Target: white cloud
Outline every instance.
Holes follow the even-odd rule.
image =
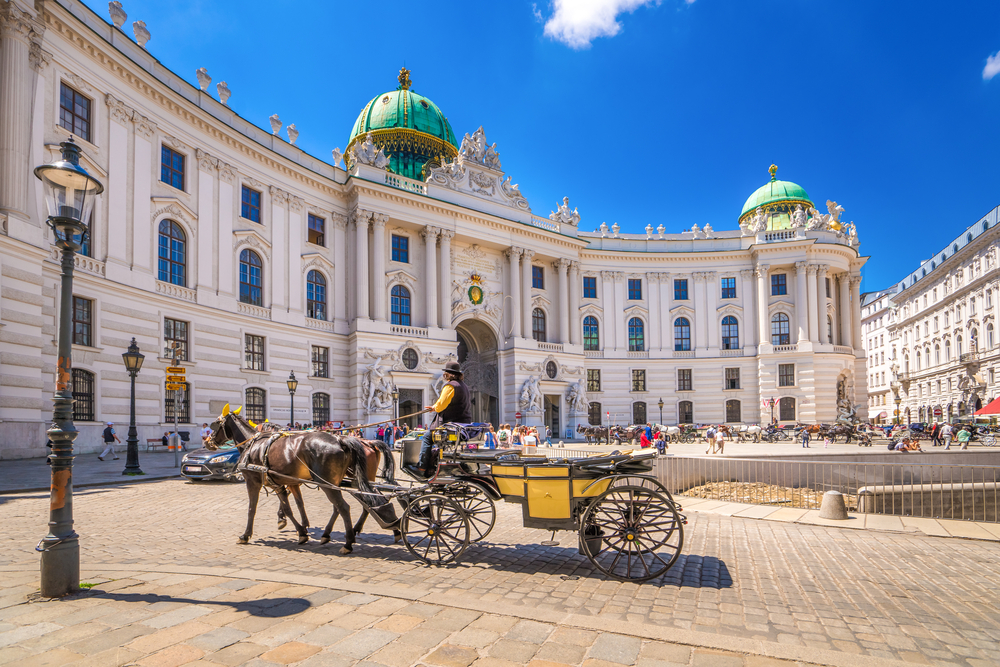
[[[982,74],[984,80],[990,80],[1000,72],[1000,52],[997,52],[988,58]]]
[[[532,3],[532,13],[536,21],[540,23],[544,21],[543,16],[541,12],[538,8],[536,3]]]
[[[544,25],[544,34],[575,49],[588,48],[593,40],[599,37],[613,37],[621,31],[622,25],[617,20],[618,15],[631,12],[644,5],[659,4],[660,0],[553,0],[553,14]],[[690,5],[695,0],[685,0]]]

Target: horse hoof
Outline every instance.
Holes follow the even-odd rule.
[[[326,544],[330,541],[330,537],[327,535],[323,535],[320,540],[320,544]]]
[[[248,544],[249,540],[249,537],[242,536],[238,538],[238,544]]]
[[[347,546],[343,546],[340,551],[340,555],[347,555],[351,553],[352,553],[353,549]]]
[[[299,546],[308,542],[308,535],[300,535],[298,541]]]
[[[279,530],[284,529],[287,525],[287,520],[285,519],[280,519],[278,522],[278,528]]]

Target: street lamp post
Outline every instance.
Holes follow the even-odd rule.
[[[658,402],[659,412],[660,417],[659,422],[662,426],[663,422],[663,415],[662,417],[663,412],[664,402],[662,398],[660,398]]]
[[[126,369],[130,376],[130,423],[128,432],[126,465],[122,475],[140,475],[144,474],[139,465],[137,433],[135,419],[135,383],[136,377],[142,366],[144,356],[140,352],[134,336],[127,351],[122,354]]]
[[[774,414],[773,416],[774,408],[776,403],[776,399],[772,396],[768,401],[770,409],[770,420],[772,424],[774,421]]]
[[[294,375],[294,371],[291,371],[288,379],[286,382],[290,395],[291,400],[290,413],[291,411],[290,420],[290,427],[294,429],[294,397],[298,382],[297,381]]]
[[[40,553],[41,594],[46,597],[60,597],[79,590],[79,537],[73,528],[72,491],[73,444],[78,432],[73,421],[72,370],[72,322],[73,274],[76,253],[80,248],[96,196],[103,192],[104,186],[79,166],[80,149],[71,139],[60,144],[62,152],[61,159],[35,169],[34,174],[42,183],[48,217],[47,222],[54,232],[56,246],[62,251],[58,346],[53,418],[53,424],[46,434],[52,443],[49,532],[35,547]]]
[[[900,423],[900,410],[901,398],[896,394],[894,401],[896,408],[895,413],[896,425],[898,426]]]

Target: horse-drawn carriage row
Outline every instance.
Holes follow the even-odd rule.
[[[416,558],[431,566],[456,562],[471,544],[487,537],[495,524],[497,500],[521,505],[523,526],[551,531],[573,531],[579,535],[579,551],[603,574],[622,581],[644,581],[661,576],[677,561],[682,547],[685,518],[666,487],[650,475],[654,452],[625,452],[581,458],[557,458],[524,455],[516,450],[474,449],[469,446],[483,440],[489,424],[448,424],[432,430],[437,461],[433,474],[426,479],[415,472],[421,442],[405,441],[402,468],[412,479],[406,484],[396,481],[391,450],[383,443],[322,431],[258,433],[252,424],[227,408],[212,425],[211,444],[220,445],[231,440],[241,452],[240,466],[249,494],[248,525],[239,542],[249,542],[261,487],[276,491],[283,512],[298,531],[300,545],[309,539],[299,486],[312,484],[323,490],[335,508],[320,542],[328,543],[334,522],[343,514],[346,542],[340,553],[349,554],[369,514]],[[362,515],[354,526],[342,491],[350,493],[362,506]],[[288,501],[290,492],[298,500],[302,523],[297,522]],[[384,461],[381,475],[376,475],[380,460]],[[397,516],[395,503],[403,512]]]
[[[797,423],[793,425],[776,426],[770,425],[766,426],[742,424],[723,424],[716,427],[727,440],[738,442],[769,442],[792,441],[801,435],[802,429],[807,429],[812,437],[824,438],[828,437],[834,442],[840,437],[844,437],[846,442],[857,441],[859,445],[866,446],[871,444],[872,433],[858,425],[853,426],[842,424],[820,424],[810,425]],[[637,442],[646,425],[612,426],[608,427],[579,425],[577,429],[578,433],[584,435],[589,443],[601,444],[603,442],[617,446]],[[691,443],[703,438],[709,426],[688,424],[677,426],[654,424],[650,426],[654,434],[662,433],[667,442]]]

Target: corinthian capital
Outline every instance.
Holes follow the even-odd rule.
[[[571,264],[570,260],[566,258],[561,258],[556,261],[552,263],[553,269],[557,271],[568,271]]]
[[[27,40],[33,31],[34,24],[29,14],[21,10],[12,2],[5,2],[0,7],[0,35],[4,38],[17,38],[23,40]]]
[[[851,275],[849,278],[852,287],[856,287],[861,284],[862,279],[862,275]]]
[[[766,278],[768,274],[770,266],[767,264],[758,264],[755,268],[755,276],[759,278]]]
[[[269,186],[269,192],[274,203],[281,205],[287,205],[290,194],[277,187],[272,185],[273,186]]]
[[[427,243],[431,243],[435,241],[438,235],[441,230],[436,227],[428,225],[423,228],[420,233],[421,235]]]
[[[513,263],[517,262],[521,256],[523,251],[522,249],[517,247],[511,246],[504,251],[505,257]]]
[[[806,268],[808,276],[809,275],[816,275],[819,267],[815,264],[808,264]]]
[[[794,264],[794,266],[797,272],[801,272],[807,270],[808,263],[804,261],[799,261]]]
[[[525,259],[530,261],[535,255],[537,253],[533,250],[529,249],[524,249],[523,252],[523,256]]]
[[[439,230],[439,236],[442,241],[450,241],[455,235],[455,231],[444,229]]]
[[[105,97],[106,104],[109,108],[110,117],[115,121],[125,126],[132,117],[132,109],[116,98],[112,94],[108,93]]]
[[[746,280],[751,280],[754,276],[754,270],[750,269],[744,269],[739,272],[741,279]]]
[[[219,161],[208,153],[196,147],[195,153],[199,168],[206,171],[211,171],[218,167]]]
[[[355,225],[358,230],[367,230],[373,212],[363,209],[353,209],[349,215],[349,220],[351,224]]]
[[[373,213],[371,217],[373,227],[378,228],[384,228],[387,223],[389,219],[388,214],[380,213]]]
[[[816,265],[817,274],[820,276],[825,276],[829,269],[829,265],[823,264]]]

